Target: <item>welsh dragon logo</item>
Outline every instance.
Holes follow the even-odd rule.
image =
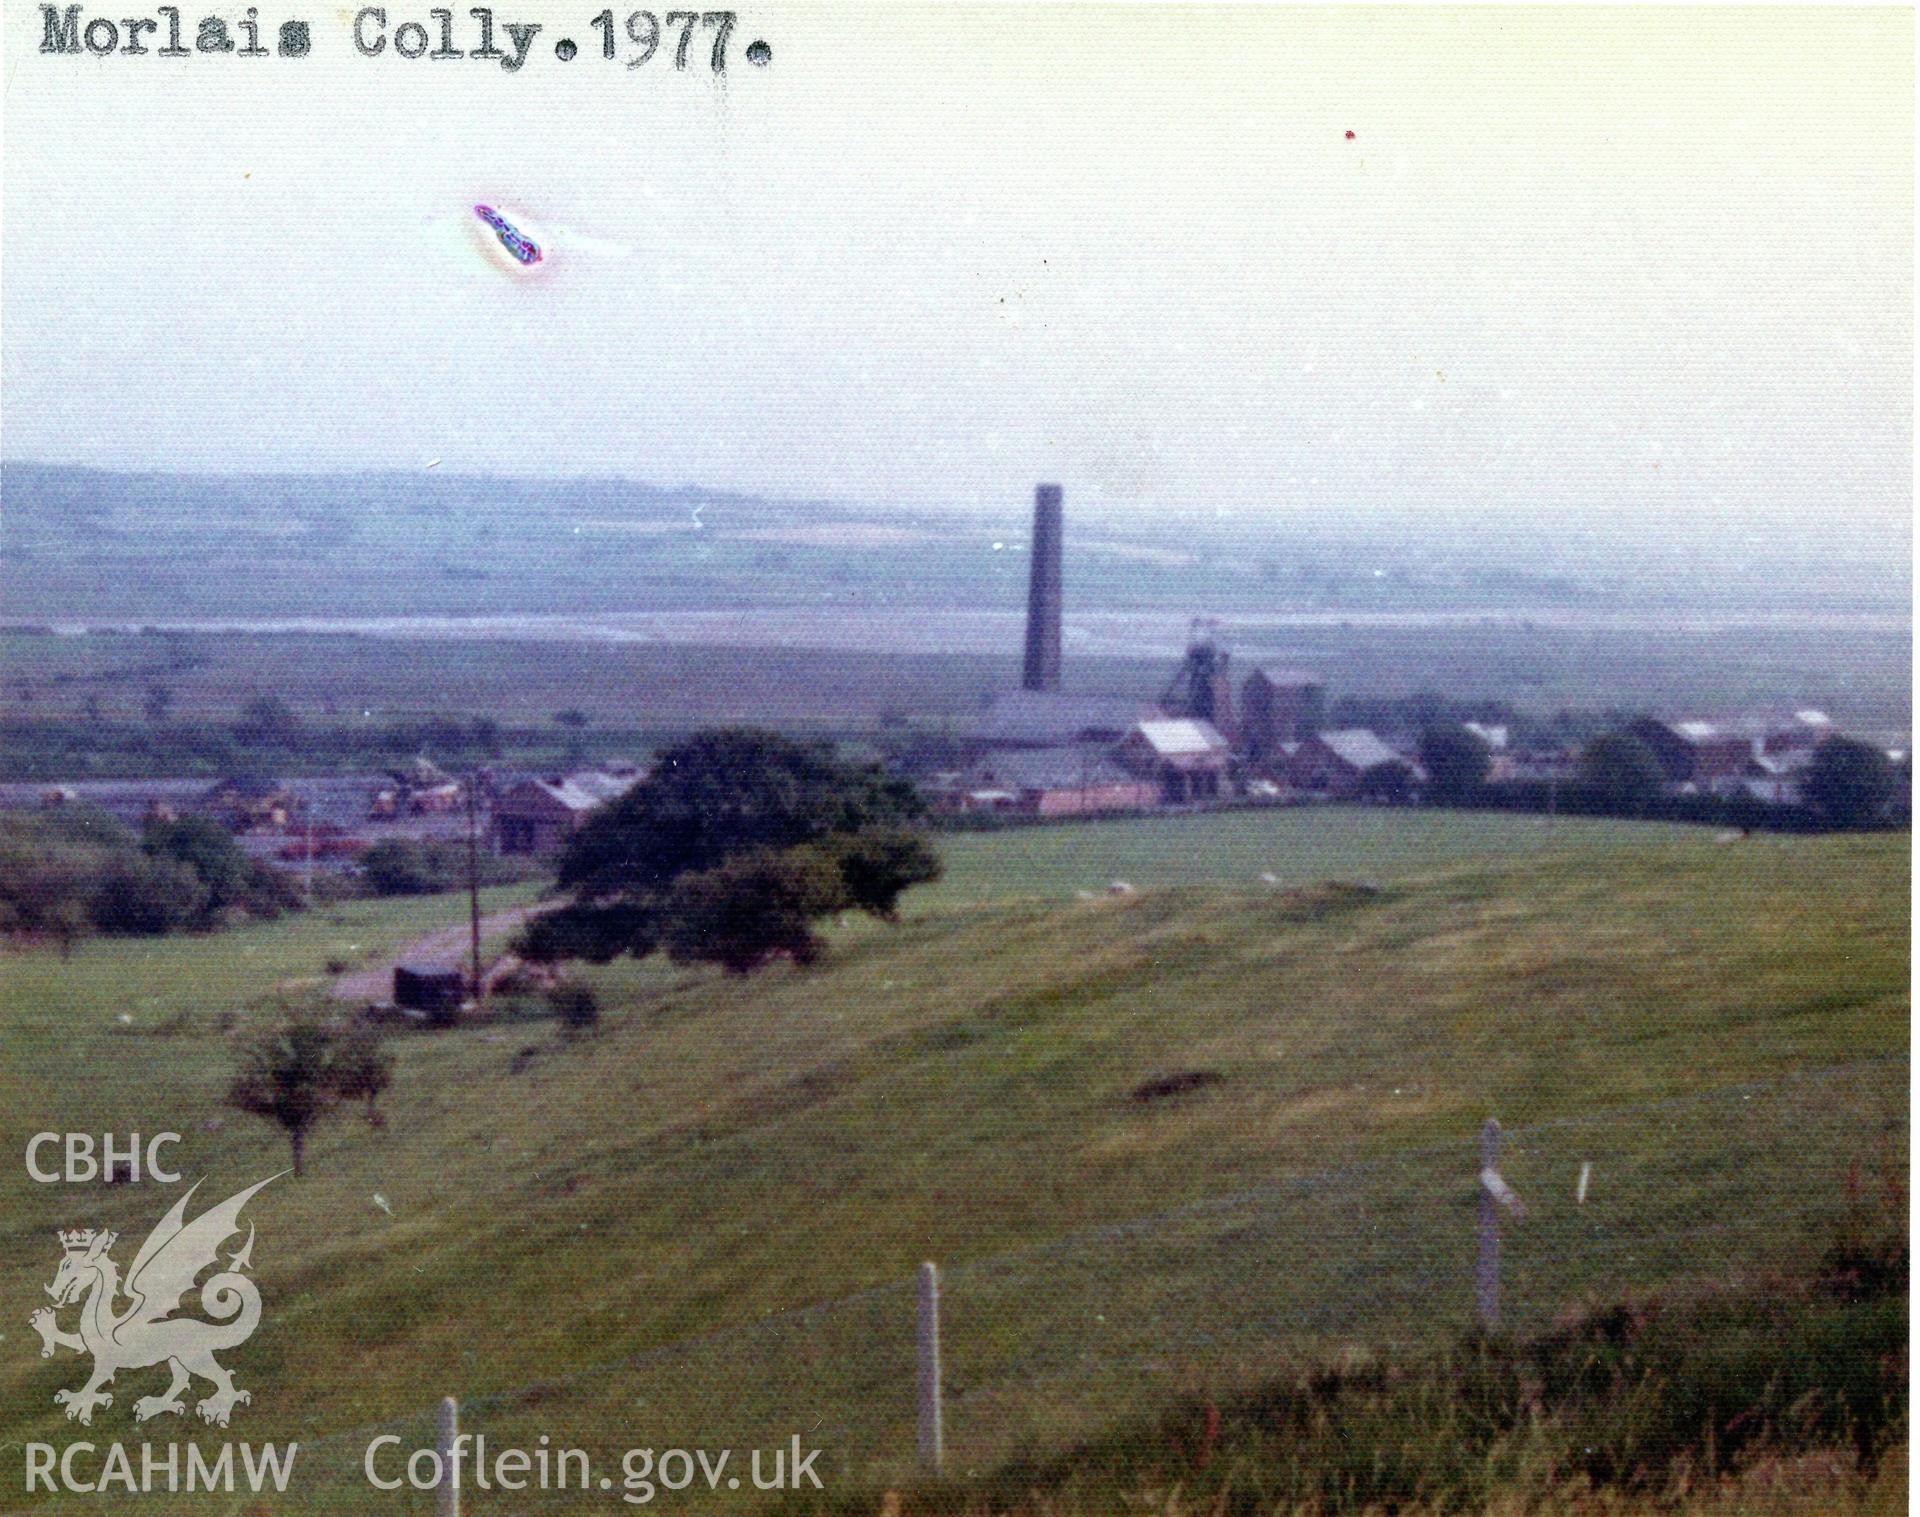
[[[163,1394],[138,1398],[132,1410],[141,1423],[162,1413],[185,1414],[183,1394],[196,1376],[213,1384],[213,1393],[196,1404],[204,1421],[226,1427],[234,1405],[252,1400],[213,1355],[247,1341],[259,1323],[262,1298],[247,1276],[254,1239],[250,1223],[246,1243],[223,1263],[217,1250],[239,1230],[239,1212],[276,1174],[186,1222],[185,1213],[198,1182],[181,1197],[142,1244],[123,1281],[110,1252],[118,1235],[91,1229],[59,1232],[62,1260],[47,1291],[55,1306],[36,1310],[28,1320],[43,1340],[42,1357],[51,1357],[58,1346],[94,1356],[93,1372],[82,1389],[56,1391],[54,1402],[65,1405],[68,1418],[90,1425],[95,1407],[112,1405],[113,1396],[102,1389],[119,1371],[168,1364],[173,1379]],[[199,1288],[199,1306],[213,1321],[171,1316],[208,1266],[221,1266]],[[78,1333],[62,1331],[56,1321],[57,1310],[80,1302]]]

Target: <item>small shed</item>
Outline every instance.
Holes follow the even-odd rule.
[[[425,1013],[433,1022],[453,1021],[466,997],[466,978],[459,969],[443,965],[396,965],[393,976],[393,998],[396,1006]]]

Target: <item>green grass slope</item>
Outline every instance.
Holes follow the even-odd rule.
[[[1577,1296],[1765,1265],[1807,1245],[1842,1201],[1842,1177],[1905,1160],[1909,918],[1907,837],[1752,839],[1724,845],[1697,831],[1614,829],[1551,851],[1382,870],[1378,889],[1178,884],[1129,897],[1072,898],[1123,872],[1111,851],[1036,873],[1033,851],[1082,847],[1099,830],[956,840],[954,876],[899,928],[848,927],[821,969],[737,980],[645,962],[590,972],[611,1010],[600,1034],[568,1043],[543,1022],[396,1039],[397,1075],[380,1130],[343,1116],[316,1134],[308,1179],[279,1181],[255,1202],[264,1327],[233,1360],[254,1396],[228,1437],[303,1439],[291,1511],[365,1510],[361,1428],[400,1416],[407,1443],[430,1438],[426,1409],[453,1390],[495,1442],[551,1434],[615,1463],[626,1445],[820,1443],[823,1471],[864,1479],[911,1460],[912,1270],[935,1258],[948,1272],[950,1436],[961,1469],[1090,1437],[1111,1418],[1205,1386],[1245,1384],[1306,1354],[1455,1327],[1469,1306],[1475,1135],[1490,1113],[1510,1126],[1508,1174],[1534,1205],[1509,1247],[1509,1310],[1537,1322]],[[182,1132],[181,1166],[220,1196],[284,1164],[277,1136],[220,1106],[231,1037],[213,1019],[267,928],[193,943],[205,988],[166,982],[188,1025],[143,1036],[114,1024],[111,996],[149,985],[151,970],[131,944],[84,948],[79,978],[43,959],[8,962],[0,989],[0,1141],[14,1152],[40,1127]],[[56,1227],[113,1226],[128,1258],[171,1195],[152,1187],[35,1187],[15,1179],[0,1231],[0,1271],[23,1319],[57,1262]],[[11,1326],[0,1341],[0,1442],[71,1437],[50,1397],[80,1372]],[[1185,1071],[1219,1079],[1170,1100],[1137,1100],[1141,1083]],[[128,1385],[92,1435],[134,1437],[126,1406],[146,1385]],[[474,1510],[570,1509],[566,1497],[529,1495]],[[1212,872],[1240,881],[1281,833]],[[1033,897],[975,886],[990,879],[1042,881]],[[1593,1163],[1591,1196],[1577,1203],[1574,1176]],[[145,1436],[216,1436],[157,1424]]]

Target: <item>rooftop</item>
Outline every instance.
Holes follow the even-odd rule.
[[[1386,763],[1406,761],[1371,730],[1362,728],[1319,733],[1318,739],[1343,762],[1360,772]]]

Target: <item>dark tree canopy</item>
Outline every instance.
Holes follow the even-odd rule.
[[[827,749],[759,729],[705,731],[658,755],[652,775],[585,822],[560,859],[559,881],[575,899],[530,923],[518,946],[527,958],[549,962],[574,957],[603,962],[623,952],[643,955],[664,944],[677,959],[714,959],[742,972],[779,955],[809,962],[820,946],[807,923],[852,906],[891,920],[903,890],[938,876],[939,859],[915,825],[925,813],[913,786],[874,767],[843,764]]]
[[[680,962],[717,962],[734,974],[745,974],[780,956],[805,966],[818,960],[823,947],[811,923],[850,905],[837,863],[823,848],[801,847],[778,852],[759,850],[739,854],[712,869],[683,875],[670,893],[664,910],[665,944],[671,957]]]
[[[1865,826],[1880,820],[1899,788],[1897,773],[1884,752],[1868,744],[1845,738],[1832,738],[1818,746],[1801,787],[1803,798],[1831,825],[1846,828]]]
[[[1595,739],[1582,753],[1578,768],[1578,781],[1606,811],[1618,814],[1636,814],[1660,793],[1665,771],[1652,751],[1638,738],[1626,733],[1612,733]]]
[[[150,822],[143,831],[142,848],[151,856],[185,865],[198,875],[207,892],[210,910],[245,903],[255,887],[257,870],[253,860],[240,848],[226,828],[207,817],[189,816],[175,820]]]
[[[1454,800],[1472,791],[1485,781],[1491,766],[1491,751],[1482,739],[1458,722],[1440,722],[1424,728],[1420,741],[1420,760],[1429,777],[1431,793],[1439,800]]]
[[[839,763],[824,746],[800,743],[771,732],[743,729],[704,732],[658,755],[651,776],[590,819],[572,838],[560,864],[559,883],[584,901],[659,894],[683,874],[710,869],[736,853],[758,848],[778,850],[873,826],[895,826],[918,821],[924,810],[912,786],[875,768]]]
[[[1359,776],[1358,793],[1362,799],[1385,804],[1404,804],[1412,798],[1415,782],[1414,770],[1407,763],[1397,760],[1387,760],[1369,767]]]
[[[605,903],[573,903],[533,917],[516,940],[515,951],[530,962],[550,964],[569,959],[581,959],[595,963],[606,963],[626,952],[642,958],[659,944],[659,911],[653,904],[636,901],[614,901]]]

